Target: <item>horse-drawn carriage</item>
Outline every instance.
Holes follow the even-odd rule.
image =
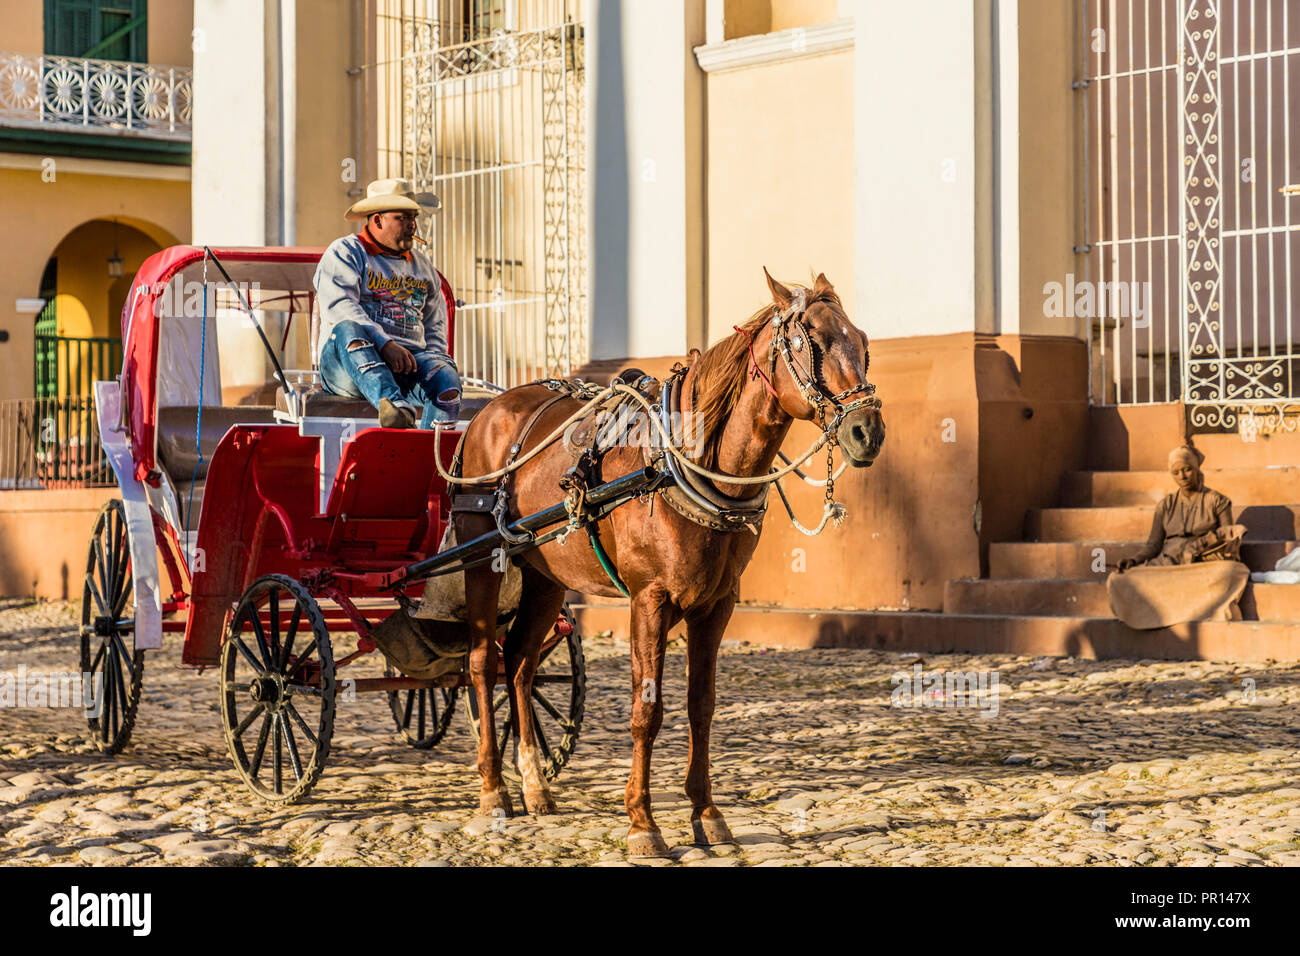
[[[479,744],[480,812],[512,812],[501,778],[501,754],[513,733],[527,811],[555,812],[548,784],[568,760],[580,729],[586,690],[581,640],[564,605],[565,589],[630,597],[633,761],[626,796],[632,854],[668,853],[650,812],[650,752],[663,715],[662,673],[668,628],[687,622],[691,745],[686,785],[696,842],[726,842],[731,836],[711,794],[707,757],[717,651],[760,531],[770,485],[791,472],[825,489],[820,531],[845,513],[834,499],[835,480],[846,465],[870,466],[885,437],[879,402],[867,377],[867,344],[823,274],[808,288],[789,289],[767,276],[772,298],[724,341],[661,381],[625,371],[604,388],[556,380],[537,381],[490,400],[464,428],[411,431],[379,428],[370,406],[323,394],[313,368],[284,370],[280,360],[314,356],[312,276],[321,250],[173,248],[148,259],[138,274],[124,321],[124,369],[116,383],[95,383],[103,445],[123,491],[97,521],[88,558],[81,629],[82,671],[104,676],[100,712],[89,724],[102,751],[114,752],[126,744],[139,703],[144,651],[159,648],[164,631],[184,631],[183,664],[219,668],[221,711],[229,751],[242,778],[262,798],[283,803],[304,797],[320,776],[333,732],[341,670],[380,648],[389,664],[384,676],[348,680],[350,692],[386,692],[399,730],[415,747],[432,747],[444,734],[461,686]],[[264,374],[251,383],[222,382],[217,341],[266,351],[276,385],[275,406],[261,402]],[[813,421],[821,435],[802,457],[772,467],[792,422]],[[646,416],[648,443],[599,418],[624,407]],[[511,567],[518,567],[518,605],[507,635],[501,619]],[[827,479],[815,482],[797,469],[825,447]],[[462,583],[459,605],[439,599],[433,578]],[[355,633],[357,649],[336,655],[337,637]],[[160,559],[173,590],[161,593]],[[452,342],[454,307],[445,283]],[[222,331],[222,314],[239,325]]]
[[[324,393],[313,368],[284,370],[282,359],[315,356],[313,275],[322,250],[172,247],[146,260],[137,275],[124,318],[124,356],[121,377],[95,386],[104,447],[123,495],[105,505],[94,526],[85,575],[80,636],[81,666],[100,695],[89,721],[93,741],[105,753],[116,753],[129,741],[140,702],[146,651],[160,649],[164,632],[184,632],[183,665],[219,669],[221,712],[229,751],[243,779],[261,798],[287,802],[305,797],[320,776],[330,745],[340,691],[386,693],[398,731],[415,748],[433,747],[449,728],[460,687],[467,685],[460,623],[410,619],[426,581],[405,569],[435,557],[448,525],[450,502],[433,456],[451,460],[461,427],[437,431],[381,429],[369,404]],[[586,676],[581,639],[566,608],[549,635],[531,717],[545,742],[548,776],[557,774],[574,749],[582,718]],[[414,677],[388,665],[384,675],[343,680],[344,669],[376,650],[375,631],[422,627],[450,649],[436,676]],[[267,392],[223,381],[218,343],[232,350],[242,341],[261,353],[260,336],[277,380],[276,404],[256,404]],[[483,541],[426,570],[463,568],[491,550]],[[479,408],[496,388],[467,382],[463,416]],[[445,285],[449,316],[448,343],[453,341],[455,303]],[[474,695],[466,695],[471,724],[478,723]],[[278,350],[265,333],[280,325]],[[251,404],[228,400],[240,391]],[[355,649],[340,645],[355,635]]]

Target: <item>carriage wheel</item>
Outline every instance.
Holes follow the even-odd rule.
[[[431,749],[443,738],[454,715],[456,698],[460,687],[453,686],[449,688],[437,688],[388,692],[387,697],[398,731],[411,746],[417,749]],[[390,677],[399,675],[390,665],[385,666],[385,676]]]
[[[89,681],[88,725],[94,745],[104,754],[116,754],[127,744],[133,730],[140,698],[145,651],[136,649],[128,650],[126,641],[129,634],[134,644],[134,595],[130,548],[123,502],[114,498],[105,504],[98,515],[92,534],[83,589],[80,635],[80,662],[83,679]]]
[[[585,706],[586,671],[581,639],[572,612],[566,604],[555,628],[560,639],[542,654],[533,686],[531,717],[544,757],[544,772],[547,780],[554,780],[568,761],[576,746]],[[504,754],[506,742],[514,735],[506,689],[497,690],[493,703],[494,720],[499,728],[499,751]],[[479,728],[477,698],[471,687],[466,694],[467,711],[474,739],[478,738]]]
[[[244,594],[235,611],[221,654],[221,708],[227,746],[237,770],[254,794],[272,803],[292,803],[306,797],[321,775],[329,749],[335,717],[335,670],[328,630],[318,604],[304,586],[288,576],[273,574],[258,579]]]

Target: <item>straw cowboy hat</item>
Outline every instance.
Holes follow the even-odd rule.
[[[437,212],[441,205],[439,198],[432,192],[414,192],[410,181],[406,179],[384,179],[371,182],[366,189],[366,197],[353,204],[344,215],[347,221],[363,221],[371,214],[388,211]]]

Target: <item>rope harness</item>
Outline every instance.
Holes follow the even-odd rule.
[[[510,534],[508,477],[563,436],[570,427],[610,400],[638,405],[647,415],[653,431],[652,465],[665,465],[677,482],[662,489],[665,499],[689,519],[716,530],[735,531],[746,527],[755,533],[766,507],[766,487],[774,483],[793,524],[805,535],[818,536],[832,520],[838,527],[848,513],[834,498],[834,486],[846,463],[836,472],[833,460],[838,428],[847,416],[864,407],[881,408],[874,386],[866,381],[833,395],[820,380],[821,351],[805,323],[806,293],[800,288],[787,309],[773,308],[768,369],[765,373],[754,350],[758,329],[735,329],[748,338],[749,379],[761,378],[768,392],[781,403],[774,382],[778,355],[804,401],[811,407],[821,435],[801,456],[785,465],[758,476],[728,476],[700,466],[686,454],[673,430],[671,418],[687,368],[679,365],[660,385],[659,401],[652,402],[638,390],[616,378],[604,389],[589,383],[549,379],[534,382],[558,393],[535,409],[511,447],[506,462],[498,469],[470,478],[449,474],[435,452],[435,467],[444,479],[461,487],[498,481],[491,511],[503,540],[513,545],[528,543],[532,534]],[[595,523],[585,507],[588,480],[598,467],[598,453],[591,467],[574,466],[561,480],[569,523],[556,537],[562,545],[573,530],[585,529],[598,559],[618,591],[629,593],[600,542]],[[808,484],[825,486],[821,523],[809,530],[796,519],[779,480],[793,472]],[[521,454],[525,439],[544,411],[568,397],[584,404],[526,453]],[[827,453],[827,476],[824,482],[808,478],[798,468],[824,446]],[[729,498],[699,480],[735,486],[763,486],[759,492],[746,499]],[[679,490],[688,500],[686,509],[674,493]],[[452,469],[460,472],[458,454]],[[434,422],[436,432],[447,423]],[[806,364],[796,360],[806,354]]]

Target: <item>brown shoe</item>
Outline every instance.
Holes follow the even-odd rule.
[[[413,411],[405,407],[396,405],[386,398],[381,398],[379,405],[379,421],[382,428],[411,429],[417,427],[417,420]]]

